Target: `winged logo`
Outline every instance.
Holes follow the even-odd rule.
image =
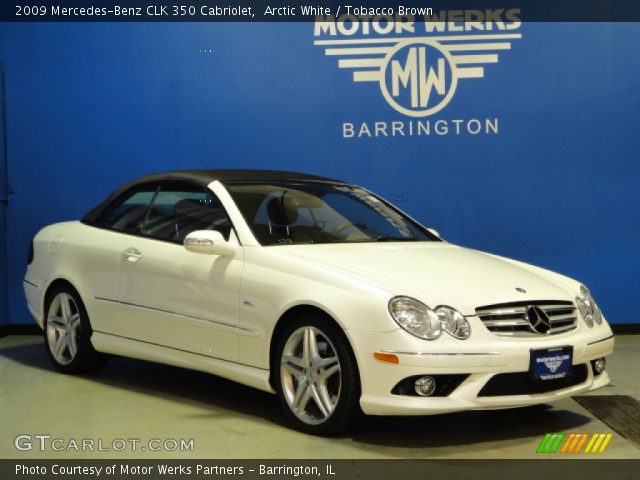
[[[338,68],[350,71],[354,82],[379,82],[382,95],[391,107],[402,114],[414,117],[427,117],[440,111],[452,100],[460,80],[484,78],[486,64],[496,64],[499,59],[499,53],[511,49],[511,41],[523,38],[521,33],[485,33],[469,35],[444,35],[386,38],[316,39],[313,44],[323,47],[326,55],[338,58]]]
[[[547,368],[548,368],[551,373],[556,373],[556,372],[562,363],[562,360],[551,360],[543,362]]]

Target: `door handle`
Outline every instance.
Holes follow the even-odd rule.
[[[142,254],[138,249],[134,248],[126,248],[122,253],[123,258],[130,262],[134,263],[138,261],[142,255]]]

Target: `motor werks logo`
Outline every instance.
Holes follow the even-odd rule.
[[[484,78],[486,68],[499,62],[501,54],[511,48],[512,42],[522,37],[519,9],[474,10],[442,11],[434,13],[428,8],[420,15],[398,13],[401,8],[387,8],[380,16],[349,7],[348,13],[336,18],[332,15],[316,17],[314,28],[314,44],[324,49],[325,55],[336,58],[338,68],[347,71],[355,84],[377,82],[382,99],[397,113],[414,120],[386,122],[343,122],[342,131],[344,138],[365,137],[446,134],[452,132],[459,134],[498,133],[498,118],[476,119],[430,119],[445,110],[459,89],[471,87],[472,81]]]

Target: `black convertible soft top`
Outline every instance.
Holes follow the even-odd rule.
[[[205,187],[215,180],[225,183],[251,182],[288,181],[325,182],[346,184],[342,181],[308,174],[287,171],[269,170],[235,169],[219,169],[217,170],[182,170],[150,174],[138,178],[123,185],[113,192],[109,197],[86,214],[82,219],[82,223],[94,224],[103,211],[118,197],[131,188],[151,183],[168,182],[186,182]]]

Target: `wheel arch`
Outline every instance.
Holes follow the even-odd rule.
[[[47,305],[58,291],[65,290],[72,296],[72,301],[75,303],[81,326],[80,331],[76,338],[77,349],[69,363],[60,363],[59,359],[54,358],[53,353],[49,345],[49,336],[46,328],[44,334],[47,347],[47,352],[53,363],[56,369],[64,373],[85,373],[97,370],[102,367],[109,357],[95,350],[91,341],[93,331],[88,314],[86,310],[86,304],[80,292],[73,283],[66,278],[58,277],[49,282],[45,289],[42,298],[43,304],[43,325],[46,327]]]
[[[306,315],[319,315],[335,326],[337,330],[341,333],[351,353],[354,362],[357,367],[357,372],[358,378],[360,378],[359,369],[356,356],[351,343],[343,328],[337,320],[326,311],[317,306],[309,304],[299,304],[289,308],[280,316],[275,325],[271,337],[269,349],[269,382],[271,387],[275,389],[274,374],[277,369],[274,368],[277,360],[275,357],[278,343],[287,327],[291,322]]]
[[[44,325],[44,318],[47,312],[46,311],[47,303],[53,291],[57,288],[62,286],[66,286],[72,289],[78,296],[86,307],[86,303],[83,298],[78,289],[74,286],[72,282],[66,278],[62,277],[58,277],[53,279],[47,286],[44,291],[42,298],[42,303],[41,307],[42,315],[42,321]]]

